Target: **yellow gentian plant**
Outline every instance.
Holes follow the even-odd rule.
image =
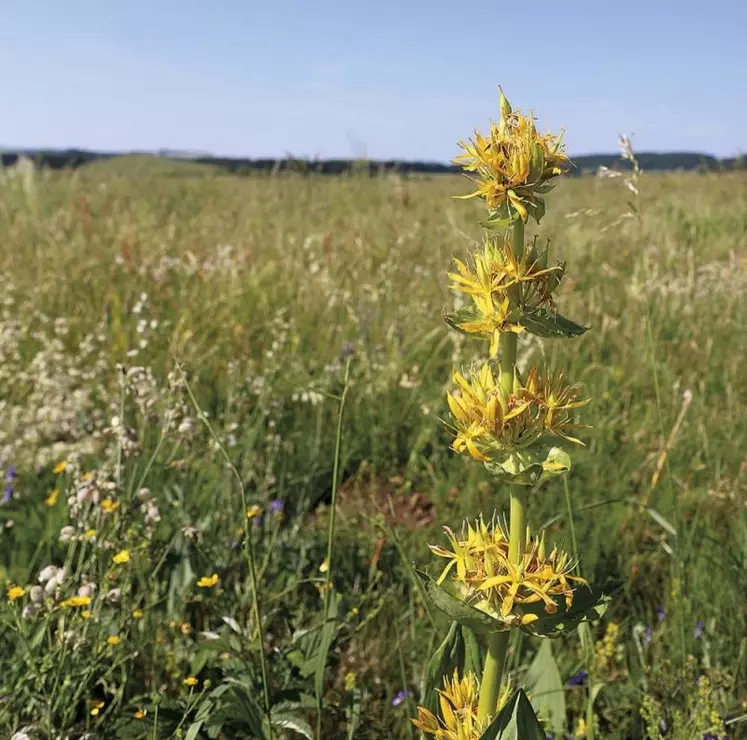
[[[489,524],[480,516],[457,534],[445,527],[449,547],[431,546],[432,553],[448,562],[436,580],[424,574],[426,589],[432,603],[452,619],[451,629],[427,666],[423,702],[413,722],[425,735],[441,740],[496,740],[522,728],[522,738],[544,740],[545,734],[522,687],[513,691],[503,675],[510,631],[517,628],[535,636],[554,637],[576,627],[580,622],[600,618],[607,601],[573,573],[575,564],[568,554],[546,545],[544,532],[532,533],[527,524],[527,495],[549,479],[567,473],[571,467],[570,448],[583,444],[577,436],[576,411],[589,401],[559,372],[530,366],[522,373],[517,366],[518,339],[525,333],[545,338],[567,338],[583,334],[587,329],[559,314],[553,297],[565,274],[564,263],[549,264],[548,243],[525,239],[525,226],[530,218],[539,223],[545,212],[544,195],[552,189],[554,180],[571,167],[560,136],[538,133],[533,117],[514,110],[500,90],[500,121],[491,124],[489,134],[458,143],[464,151],[457,159],[476,189],[461,198],[481,198],[486,207],[483,244],[468,259],[455,259],[450,286],[470,299],[468,306],[444,317],[453,330],[488,341],[487,357],[481,365],[467,372],[453,371],[454,388],[448,394],[454,450],[484,464],[497,481],[509,485],[510,509],[508,525],[494,518]]]

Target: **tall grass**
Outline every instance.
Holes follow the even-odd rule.
[[[434,629],[402,555],[420,563],[437,521],[454,521],[495,501],[484,472],[447,452],[443,379],[485,349],[446,331],[436,308],[452,302],[442,267],[477,237],[475,212],[448,199],[465,188],[453,178],[233,176],[171,172],[118,173],[115,163],[70,174],[2,175],[0,194],[0,467],[8,493],[0,507],[0,579],[27,589],[24,596],[0,606],[0,734],[65,737],[88,730],[106,737],[170,737],[178,726],[193,737],[314,736],[318,695],[323,708],[320,737],[410,737],[407,703],[417,684]],[[534,528],[552,519],[553,540],[584,541],[583,573],[596,583],[620,584],[613,610],[588,635],[599,657],[591,688],[577,675],[585,660],[576,637],[553,647],[567,695],[569,737],[588,718],[603,738],[675,737],[690,738],[707,710],[726,718],[729,737],[744,737],[747,677],[744,596],[747,591],[747,421],[747,331],[747,181],[739,175],[642,175],[639,219],[617,219],[626,209],[627,192],[618,180],[579,178],[561,184],[542,228],[576,280],[562,286],[564,311],[596,328],[573,343],[525,344],[585,384],[595,399],[583,416],[597,431],[567,484],[551,484],[531,508]],[[248,561],[242,553],[246,521],[253,545],[261,616],[254,610]],[[32,588],[47,565],[67,568],[41,597]],[[535,656],[517,640],[508,664],[521,675]],[[92,594],[88,617],[61,602],[82,591]],[[335,460],[340,474],[334,530],[328,529]],[[337,456],[336,427],[343,388],[348,395]],[[328,531],[334,531],[334,567],[319,573],[329,551]],[[262,655],[266,660],[269,717],[264,713]],[[112,556],[126,548],[132,559],[126,566],[113,566]],[[196,585],[215,572],[216,586]],[[329,582],[336,597],[323,608]],[[235,494],[238,477],[246,503]],[[263,515],[245,518],[254,505]]]

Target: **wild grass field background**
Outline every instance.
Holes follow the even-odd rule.
[[[226,176],[206,168],[154,168],[140,161],[115,160],[68,173],[0,173],[0,465],[4,492],[0,509],[0,736],[56,737],[251,737],[262,722],[261,648],[265,653],[276,737],[309,736],[316,724],[317,692],[323,694],[322,738],[410,738],[422,667],[449,624],[421,599],[409,564],[432,565],[426,544],[440,542],[442,525],[458,528],[465,515],[504,510],[509,496],[480,467],[450,452],[445,395],[453,365],[468,365],[485,347],[450,333],[440,314],[458,299],[447,289],[446,269],[479,235],[475,204],[451,199],[469,187],[457,177]],[[699,739],[725,719],[728,738],[747,737],[747,640],[745,633],[747,538],[747,180],[740,174],[644,175],[640,181],[640,218],[619,219],[631,194],[619,179],[575,178],[562,182],[550,196],[542,230],[569,271],[559,297],[564,313],[592,327],[585,336],[566,342],[520,340],[520,357],[546,360],[582,384],[594,401],[582,411],[588,445],[566,481],[549,483],[531,504],[533,528],[546,523],[553,539],[582,551],[581,572],[617,590],[612,609],[591,631],[596,647],[585,655],[577,635],[552,643],[558,672],[548,700],[564,702],[566,737]],[[325,569],[337,421],[345,387],[334,555]],[[243,533],[248,520],[256,560],[263,631],[257,629]],[[538,651],[536,640],[513,642],[508,665],[519,682]],[[335,622],[320,629],[324,579],[330,574]],[[22,597],[5,597],[13,585],[25,589]]]

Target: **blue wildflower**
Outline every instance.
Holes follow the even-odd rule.
[[[693,634],[694,639],[701,639],[704,633],[704,624],[703,620],[699,619],[696,624]]]
[[[4,505],[5,504],[9,503],[11,499],[14,492],[14,488],[12,483],[8,483],[5,489],[2,497],[0,500],[0,504]]]
[[[588,674],[585,670],[580,670],[573,676],[569,679],[568,684],[569,687],[578,686],[584,683],[588,678]]]
[[[656,614],[659,622],[665,621],[666,617],[666,610],[664,607],[660,606],[656,608]]]
[[[400,690],[395,696],[392,701],[392,706],[396,707],[403,703],[407,698],[412,695],[411,691],[407,690]]]
[[[270,502],[270,509],[275,513],[282,513],[284,509],[284,504],[282,500],[276,499]]]
[[[644,645],[648,645],[650,644],[652,640],[653,630],[651,627],[647,627],[644,633],[643,639]]]

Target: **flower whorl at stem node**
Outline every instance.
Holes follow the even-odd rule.
[[[520,333],[526,330],[520,319],[544,307],[554,312],[555,306],[552,295],[561,282],[565,271],[564,262],[547,267],[547,247],[539,250],[536,238],[526,244],[521,254],[517,254],[510,235],[500,236],[491,233],[485,238],[482,253],[473,254],[471,266],[455,257],[456,272],[447,274],[452,282],[451,289],[469,295],[473,303],[472,309],[452,318],[454,327],[463,333],[483,335],[490,339],[490,357],[496,357],[500,332]]]
[[[538,223],[544,214],[544,200],[541,196],[552,188],[547,181],[567,171],[571,163],[564,151],[562,137],[549,133],[542,135],[537,132],[533,116],[528,117],[512,109],[501,89],[500,96],[501,117],[498,124],[492,122],[487,138],[476,132],[469,142],[457,142],[464,152],[452,160],[468,173],[474,173],[473,181],[477,190],[461,198],[483,198],[488,209],[496,218],[511,221],[518,219],[526,223],[531,214]]]
[[[437,740],[479,740],[487,726],[487,722],[478,720],[478,703],[479,685],[476,676],[469,672],[460,679],[456,668],[450,681],[448,677],[444,677],[444,688],[438,691],[440,698],[440,719],[424,707],[418,706],[418,719],[411,720],[416,727],[426,734],[431,735]],[[503,688],[497,702],[496,713],[506,704],[511,694],[511,686],[508,682]]]
[[[499,525],[488,526],[481,520],[474,525],[468,524],[466,533],[459,538],[448,527],[444,528],[453,550],[448,550],[439,546],[428,546],[435,555],[450,560],[437,582],[440,586],[449,576],[460,598],[503,623],[506,628],[531,624],[541,618],[536,610],[524,611],[523,607],[541,606],[545,614],[555,614],[558,610],[557,597],[563,598],[566,610],[572,607],[574,591],[571,581],[588,585],[584,579],[571,574],[574,564],[566,553],[554,548],[550,554],[546,554],[544,533],[533,537],[527,530],[526,547],[517,563],[511,562],[509,555],[509,538]]]
[[[527,453],[529,446],[545,444],[554,437],[578,444],[584,444],[567,432],[579,425],[573,423],[572,410],[588,403],[587,399],[579,400],[577,396],[578,386],[566,384],[560,370],[551,375],[546,371],[542,373],[536,368],[530,369],[524,380],[517,370],[514,375],[513,391],[509,393],[503,388],[494,374],[490,363],[486,362],[480,368],[469,373],[467,378],[458,371],[454,371],[453,380],[458,388],[448,393],[448,403],[455,422],[456,435],[452,447],[457,452],[466,452],[473,458],[486,463],[503,462],[514,453]]]

